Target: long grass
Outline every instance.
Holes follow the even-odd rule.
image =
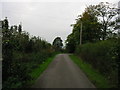
[[[45,63],[44,61],[40,66],[39,64],[38,68],[33,69],[31,73],[30,74],[32,77],[36,79],[36,78],[40,76],[40,75],[48,66],[53,59],[54,57],[55,56],[51,57],[46,60],[45,59]]]
[[[56,55],[57,54],[53,55],[53,56],[46,59],[42,64],[38,65],[38,67],[34,69],[31,69],[33,70],[29,73],[30,75],[33,79],[30,81],[28,83],[27,87],[30,87],[30,85],[33,85],[37,79],[48,66],[52,61]]]

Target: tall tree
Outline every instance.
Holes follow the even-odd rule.
[[[9,23],[7,18],[6,16],[3,22],[3,29],[8,29],[9,25]]]
[[[97,17],[96,17],[91,10],[94,8],[90,6],[86,8],[84,13],[83,14],[78,16],[78,20],[77,18],[76,21],[77,19],[76,24],[73,25],[73,33],[72,31],[73,34],[68,37],[67,42],[69,42],[70,37],[73,38],[74,38],[74,42],[75,46],[80,44],[80,36],[81,24],[82,22],[82,43],[92,42],[96,42],[96,41],[100,40],[101,36],[101,25],[98,21]]]
[[[102,38],[104,41],[107,37],[107,32],[108,34],[110,30],[111,32],[111,23],[113,20],[114,16],[118,15],[117,14],[116,8],[112,7],[110,7],[110,3],[107,2],[105,3],[102,2],[97,5],[93,7],[95,8],[93,8],[96,13],[97,17],[98,15],[99,20],[102,25]]]
[[[68,36],[66,42],[67,42],[66,46],[67,44],[66,48],[74,46],[73,45],[73,43],[76,48],[77,44],[78,46],[80,42],[80,36],[81,24],[82,22],[82,43],[95,42],[100,40],[104,40],[108,38],[108,37],[112,37],[110,35],[111,32],[113,36],[113,32],[112,28],[114,27],[115,23],[114,18],[117,14],[116,8],[110,7],[110,4],[108,3],[104,3],[102,2],[97,5],[91,5],[86,8],[82,15],[79,15],[77,19],[76,18],[76,23],[72,25],[73,27],[73,29],[72,34],[71,34]],[[116,26],[114,29],[115,30]],[[72,42],[74,41],[74,43]],[[73,46],[70,46],[71,45]]]
[[[22,31],[22,25],[20,23],[18,27],[18,32],[21,33]]]
[[[6,36],[4,37],[9,39],[11,35],[11,32],[9,30],[9,23],[7,17],[5,17],[5,18],[2,22],[2,30],[3,36]],[[4,39],[4,38],[3,37],[3,39]]]
[[[97,17],[96,16],[91,14],[92,12],[87,9],[92,9],[92,7],[88,7],[85,11],[81,17],[78,22],[82,22],[83,24],[83,28],[82,26],[83,31],[82,36],[83,41],[81,42],[85,43],[90,42],[95,42],[99,40],[100,40],[101,34],[101,26],[100,28],[101,25],[98,21]],[[78,25],[81,27],[81,24]]]

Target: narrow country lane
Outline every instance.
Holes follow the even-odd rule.
[[[48,67],[42,74],[38,79],[34,85],[33,84],[32,88],[95,88],[95,86],[90,82],[86,76],[75,63],[71,60],[70,59],[68,54],[61,54],[57,55],[53,61],[52,61]]]

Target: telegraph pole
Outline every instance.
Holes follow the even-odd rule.
[[[82,22],[81,20],[81,25],[80,36],[80,45],[82,45]]]
[[[117,22],[118,26],[120,26],[120,20],[119,22],[120,18],[120,0],[118,3],[118,24]],[[118,28],[118,34],[120,34],[120,28]]]

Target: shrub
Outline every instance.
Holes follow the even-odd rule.
[[[2,39],[2,43],[3,51],[2,49],[3,59],[2,63],[3,77],[2,84],[4,89],[7,88],[17,88],[24,87],[27,83],[28,82],[32,80],[32,79],[29,74],[32,70],[32,69],[36,68],[41,64],[50,56],[52,56],[53,52],[52,45],[44,40],[43,40],[39,37],[33,36],[35,37],[30,37],[29,33],[24,31],[17,32],[20,30],[17,30],[17,25],[15,29],[15,31],[13,28],[9,29],[8,24],[7,22],[6,28],[4,25],[2,31],[3,35]]]
[[[111,81],[112,84],[113,82],[113,88],[116,84],[117,86],[118,80],[117,82],[118,76],[118,69],[117,56],[118,58],[117,53],[118,53],[117,50],[117,40],[105,40],[107,41],[102,41],[95,43],[88,43],[78,47],[76,50],[76,52],[80,57],[81,55],[81,58],[91,64],[93,64],[91,65],[104,75]]]

